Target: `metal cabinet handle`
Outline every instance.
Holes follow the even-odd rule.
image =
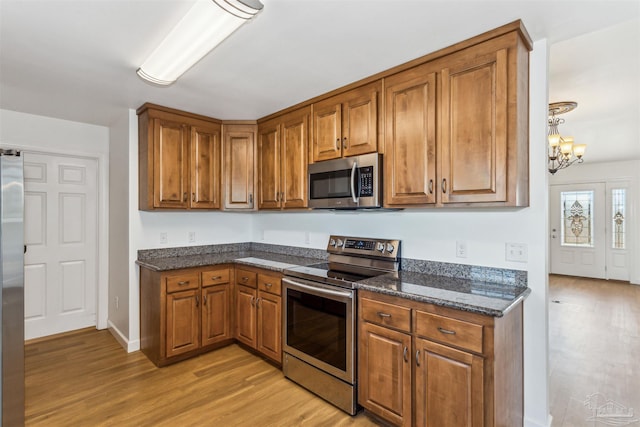
[[[276,202],[280,202],[279,201],[280,192],[276,192],[275,199]]]
[[[181,281],[177,283],[179,284],[177,285],[182,286],[187,285],[191,282],[189,281]]]
[[[249,203],[252,204],[253,204],[253,195],[251,192],[249,195]]]
[[[262,298],[261,299],[260,297],[256,299],[256,301],[255,305],[258,310],[260,307],[259,305]]]
[[[195,301],[196,299],[196,307],[200,306],[199,305],[199,298],[196,294]]]
[[[346,149],[347,147],[347,137],[344,137],[343,140],[343,148]]]
[[[196,200],[195,193],[192,193],[192,201],[195,202]]]
[[[382,318],[391,318],[392,316],[392,315],[387,313],[381,312],[377,312],[377,315]]]
[[[417,350],[416,353],[415,357],[416,359],[416,366],[420,366],[420,350]]]
[[[284,202],[285,198],[284,197],[284,192],[281,192],[280,195],[280,200]]]
[[[450,335],[454,335],[457,333],[454,331],[445,329],[441,327],[437,327],[438,331],[444,334]]]
[[[186,202],[187,200],[187,194],[185,191],[183,194],[183,201]]]
[[[431,178],[429,181],[428,188],[429,194],[433,194],[433,181]]]
[[[337,138],[336,141],[336,150],[339,150],[340,146],[340,138]]]
[[[445,193],[446,193],[447,188],[446,179],[447,178],[443,178],[442,183],[442,192]]]
[[[205,305],[206,307],[207,301],[207,297],[205,294],[203,297],[203,305]]]
[[[408,349],[405,345],[403,352],[403,358],[405,362],[408,362]]]
[[[252,296],[250,300],[250,305],[253,306],[255,305],[254,301],[255,299],[256,298]]]

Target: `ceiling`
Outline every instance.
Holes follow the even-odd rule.
[[[577,141],[589,143],[586,159],[606,161],[621,158],[640,158],[640,64],[640,2],[625,0],[584,1],[376,0],[263,0],[264,8],[257,18],[240,29],[187,72],[172,86],[163,88],[152,86],[139,79],[134,71],[192,5],[194,0],[0,0],[0,108],[88,123],[109,126],[127,109],[151,102],[222,119],[255,119],[520,18],[535,41],[546,37],[552,46],[550,64],[550,100],[576,100],[580,107],[565,116],[567,122],[559,128],[561,133],[572,132]],[[627,141],[624,152],[618,151],[620,140]]]

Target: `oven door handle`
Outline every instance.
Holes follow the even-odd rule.
[[[314,292],[335,296],[346,298],[352,298],[352,292],[345,292],[336,290],[332,290],[320,287],[311,286],[303,284],[298,282],[292,281],[286,278],[282,278],[282,282],[297,287]]]
[[[358,204],[359,202],[359,197],[360,193],[359,188],[357,194],[356,192],[355,179],[357,171],[358,166],[356,161],[353,162],[350,178],[350,186],[352,199],[354,203]]]

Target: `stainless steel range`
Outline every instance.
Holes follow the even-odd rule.
[[[327,248],[329,255],[328,262],[304,267],[297,267],[285,270],[283,282],[284,293],[283,346],[284,355],[283,370],[286,377],[308,389],[351,415],[357,413],[356,330],[356,291],[353,286],[357,281],[384,274],[398,273],[400,260],[400,240],[392,240],[338,236],[330,236]]]

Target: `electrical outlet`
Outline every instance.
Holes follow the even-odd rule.
[[[159,238],[160,244],[166,244],[168,243],[168,239],[167,234],[166,232],[161,232]]]
[[[465,241],[457,241],[456,244],[456,256],[460,258],[466,258],[468,253],[467,242]]]
[[[195,232],[193,231],[192,231],[188,233],[188,242],[191,243],[195,242],[196,240]]]
[[[506,260],[516,262],[527,262],[528,258],[528,254],[527,245],[523,243],[506,243]]]

